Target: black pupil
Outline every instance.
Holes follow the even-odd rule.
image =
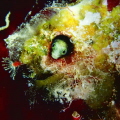
[[[53,47],[56,45],[53,43],[52,46]]]
[[[65,54],[66,52],[64,49],[63,53]]]

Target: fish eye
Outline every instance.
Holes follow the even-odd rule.
[[[52,46],[53,48],[55,45],[55,43],[53,43]]]
[[[62,52],[64,56],[67,52],[67,50],[64,50]]]

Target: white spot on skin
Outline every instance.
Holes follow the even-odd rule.
[[[28,81],[28,87],[34,86],[33,83],[30,82],[32,81]]]
[[[103,48],[103,52],[109,56],[109,57],[108,61],[115,64],[116,65],[116,69],[119,73],[120,71],[120,41],[112,41],[110,45],[109,45],[105,48]]]
[[[112,107],[114,104],[115,106],[115,101],[113,99],[111,102]]]
[[[96,12],[98,13],[86,12],[85,17],[84,19],[80,21],[80,25],[89,25],[94,22],[97,24],[99,24],[101,16],[100,17],[100,13]]]
[[[118,37],[118,41],[120,41],[120,34]]]
[[[107,2],[107,0],[103,0],[102,4],[104,5],[108,5]]]
[[[86,4],[90,4],[89,5],[91,4],[93,0],[88,0],[90,1],[86,0],[81,1],[80,3],[73,6],[68,6],[67,10],[69,7],[69,9],[73,14],[75,18],[76,16],[76,19],[79,19],[80,13],[79,15],[80,11],[80,10],[82,7],[83,6]]]

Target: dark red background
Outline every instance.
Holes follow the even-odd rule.
[[[24,94],[24,90],[26,89],[26,82],[18,80],[16,81],[15,79],[14,81],[9,77],[9,73],[3,69],[1,61],[2,61],[2,57],[7,57],[8,55],[8,51],[6,48],[6,47],[5,43],[3,39],[8,37],[9,34],[12,34],[17,27],[18,26],[23,22],[24,22],[24,18],[25,18],[28,12],[28,11],[33,10],[33,15],[38,12],[38,11],[44,7],[45,3],[47,3],[47,0],[42,1],[38,0],[38,5],[35,5],[35,0],[1,0],[0,3],[0,26],[6,25],[5,24],[4,18],[8,12],[9,11],[11,11],[10,22],[10,27],[3,31],[0,31],[0,120],[68,120],[72,119],[71,116],[72,111],[78,109],[78,110],[80,109],[76,107],[79,105],[84,108],[85,108],[85,106],[80,104],[84,101],[76,101],[73,103],[71,108],[65,112],[60,113],[55,109],[52,110],[50,106],[50,109],[45,103],[41,103],[41,107],[36,109],[34,108],[30,110],[30,108],[27,100]],[[108,9],[108,10],[112,10],[112,8],[118,4],[119,4],[119,0],[109,0]],[[33,5],[37,6],[34,8],[32,8]],[[58,108],[56,107],[53,104],[53,108]]]

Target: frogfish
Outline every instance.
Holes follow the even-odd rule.
[[[69,104],[73,101],[77,99],[83,100],[88,107],[96,110],[106,108],[104,111],[106,112],[102,114],[104,118],[112,120],[113,118],[117,120],[118,114],[118,110],[116,107],[116,101],[118,98],[119,88],[116,81],[120,80],[120,5],[118,5],[111,10],[113,11],[108,11],[107,6],[107,0],[78,0],[69,4],[53,2],[52,4],[47,6],[42,10],[34,16],[27,22],[20,25],[19,29],[5,39],[6,44],[9,51],[9,57],[4,58],[5,66],[4,64],[5,69],[10,71],[12,79],[16,79],[17,70],[24,66],[22,72],[22,76],[28,79],[28,84],[29,88],[35,89],[36,92],[45,91],[41,93],[44,100],[47,101],[56,101],[62,104]],[[114,111],[114,114],[110,115],[110,111]]]

